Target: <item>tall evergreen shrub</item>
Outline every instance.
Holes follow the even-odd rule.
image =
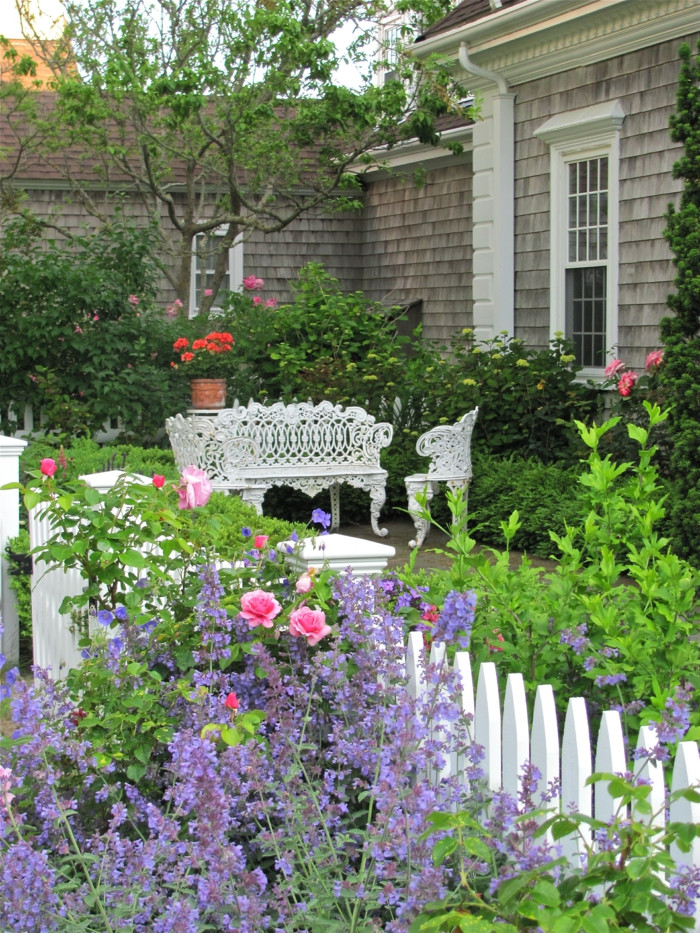
[[[679,51],[682,62],[675,111],[670,120],[672,140],[683,143],[684,151],[673,167],[673,177],[683,179],[684,185],[679,208],[670,205],[666,216],[668,223],[665,234],[672,250],[677,271],[675,280],[676,292],[668,297],[668,303],[675,316],[663,319],[661,329],[665,352],[665,363],[661,377],[666,397],[672,406],[669,429],[672,448],[670,460],[672,491],[669,503],[673,533],[677,550],[687,555],[700,555],[700,85],[700,40],[697,55],[693,56],[689,44],[683,44]]]

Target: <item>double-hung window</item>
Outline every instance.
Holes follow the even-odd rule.
[[[221,227],[206,234],[199,234],[195,237],[192,264],[190,303],[190,313],[193,317],[198,313],[205,290],[212,287],[219,243],[226,231],[226,227]],[[232,290],[240,286],[243,278],[243,239],[239,237],[228,251],[226,273],[221,288]],[[219,310],[216,306],[213,311]]]
[[[560,115],[549,120],[534,133],[550,146],[550,331],[552,337],[561,332],[572,342],[577,364],[582,367],[582,376],[599,376],[606,364],[606,356],[616,348],[618,340],[618,208],[619,140],[624,114],[618,100]]]

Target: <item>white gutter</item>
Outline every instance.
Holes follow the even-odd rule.
[[[479,66],[472,62],[469,57],[469,51],[466,42],[462,41],[459,47],[459,62],[463,69],[470,74],[483,78],[497,85],[499,94],[504,95],[509,92],[508,84],[502,76]]]

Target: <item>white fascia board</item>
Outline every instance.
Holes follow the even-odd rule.
[[[465,42],[475,63],[501,74],[511,85],[547,76],[619,55],[698,31],[700,24],[698,0],[527,0],[522,5],[507,8],[429,39],[415,43],[411,50],[419,60],[436,53],[458,64],[459,44]],[[469,86],[478,90],[480,86],[472,79]]]
[[[429,168],[438,168],[442,162],[447,164],[456,157],[441,144],[434,146],[422,143],[417,140],[410,140],[396,145],[389,149],[385,147],[371,151],[370,155],[377,160],[377,164],[366,166],[355,164],[349,170],[361,175],[378,177],[380,173],[412,169],[421,164]],[[465,153],[470,152],[472,147],[473,125],[446,130],[440,135],[441,143],[460,142],[464,147]]]

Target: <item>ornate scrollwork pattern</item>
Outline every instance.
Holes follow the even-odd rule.
[[[426,473],[412,475],[405,478],[408,502],[408,510],[414,522],[416,533],[416,538],[408,543],[412,547],[420,547],[425,539],[430,526],[429,515],[429,503],[438,489],[441,480],[454,492],[461,488],[466,495],[472,475],[471,450],[471,437],[478,413],[478,407],[463,416],[456,424],[435,427],[421,436],[416,443],[416,450],[421,455],[430,457],[430,463]],[[425,504],[422,508],[417,499],[419,495],[425,497]]]

